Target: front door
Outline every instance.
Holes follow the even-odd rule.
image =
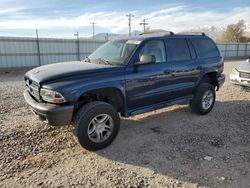
[[[149,107],[161,102],[171,99],[171,86],[170,82],[171,72],[171,66],[167,63],[166,50],[165,45],[163,40],[151,40],[145,41],[142,45],[137,51],[135,55],[136,57],[133,63],[132,63],[127,67],[125,75],[126,85],[127,106],[129,111],[137,110],[144,107]],[[155,58],[155,63],[146,64],[134,65],[135,62],[139,61],[141,54],[153,55]]]

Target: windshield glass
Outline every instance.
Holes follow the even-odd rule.
[[[136,46],[140,43],[140,41],[134,40],[117,40],[113,41],[110,41],[106,43],[100,47],[89,56],[88,59],[92,62],[91,60],[99,60],[103,62],[104,63],[114,65],[125,65],[126,61],[130,56],[134,50]]]

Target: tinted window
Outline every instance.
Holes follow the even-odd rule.
[[[195,48],[197,52],[199,57],[202,58],[218,57],[219,55],[219,53],[215,44],[209,39],[191,39],[192,43],[193,43]]]
[[[156,63],[166,62],[166,56],[164,42],[161,40],[151,40],[153,41],[149,41],[145,43],[143,47],[140,51],[139,54],[139,59],[141,55],[146,54],[153,55],[155,57],[156,61]]]
[[[185,39],[168,39],[167,41],[168,57],[169,61],[176,61],[187,60],[191,59],[189,49],[187,43]]]

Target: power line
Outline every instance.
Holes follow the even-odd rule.
[[[148,19],[143,19],[141,23],[139,24],[142,25],[143,25],[143,31],[145,34],[146,29],[146,25],[147,25],[149,24],[145,21]]]
[[[129,32],[129,36],[131,36],[131,23],[132,17],[133,17],[135,16],[130,13],[126,15],[128,18],[128,22]]]
[[[91,25],[92,23],[92,27],[93,37],[93,41],[95,38],[95,24],[97,23],[93,22],[90,22]]]

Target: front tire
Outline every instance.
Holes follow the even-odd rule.
[[[214,106],[216,95],[214,86],[208,83],[201,83],[198,87],[195,94],[193,99],[190,103],[191,110],[197,114],[204,115],[210,112]]]
[[[78,112],[74,121],[75,131],[76,135],[81,146],[89,150],[99,150],[104,148],[111,144],[117,135],[119,130],[120,124],[120,120],[119,115],[115,108],[111,105],[104,102],[96,101],[87,104],[82,107]]]

